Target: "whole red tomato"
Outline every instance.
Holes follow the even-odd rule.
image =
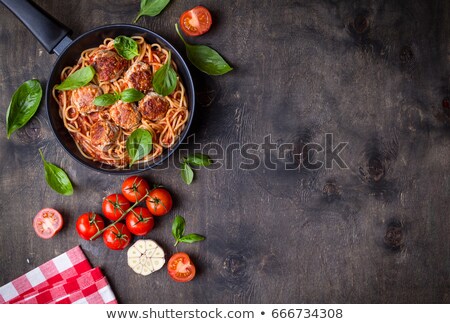
[[[76,229],[80,237],[86,240],[90,240],[95,234],[104,229],[104,222],[102,217],[92,212],[88,212],[90,213],[85,213],[79,216],[76,223]]]
[[[132,234],[128,229],[125,224],[119,222],[113,226],[106,229],[103,234],[103,238],[105,245],[109,248],[113,250],[121,250],[128,246],[132,238]]]
[[[146,180],[138,176],[131,176],[124,181],[122,185],[122,192],[125,197],[131,202],[136,202],[143,198],[148,191],[150,191],[150,188]]]
[[[151,213],[155,216],[162,216],[167,214],[171,210],[172,206],[172,198],[170,194],[166,189],[162,188],[157,188],[152,190],[146,200],[147,207]]]
[[[120,194],[112,194],[104,198],[102,205],[102,211],[104,216],[110,220],[115,221],[119,219],[130,207],[130,202],[126,199],[124,195]]]
[[[132,234],[140,236],[145,235],[153,229],[154,225],[154,218],[150,213],[147,208],[140,207],[136,207],[126,215],[126,223],[127,227]]]

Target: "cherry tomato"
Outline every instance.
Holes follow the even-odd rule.
[[[195,277],[196,271],[194,264],[191,261],[189,257],[186,253],[181,252],[173,255],[170,259],[168,263],[168,272],[172,279],[178,282],[186,282],[190,281]]]
[[[189,10],[184,12],[180,17],[180,25],[184,33],[189,36],[198,36],[203,34],[207,32],[210,28],[212,24],[212,18],[210,13],[208,9],[202,6],[197,6]]]
[[[104,198],[102,205],[102,211],[104,216],[110,220],[115,221],[119,219],[130,207],[130,203],[124,195],[120,194],[112,194]]]
[[[104,229],[104,221],[102,217],[92,212],[88,212],[90,213],[85,213],[79,216],[76,223],[76,229],[80,237],[86,240],[91,240],[89,239],[100,231]]]
[[[132,235],[128,229],[125,224],[119,222],[119,223],[106,229],[103,234],[103,238],[105,245],[109,248],[113,250],[121,250],[128,246],[132,238]]]
[[[143,198],[148,191],[150,191],[150,188],[146,180],[138,176],[131,176],[124,181],[122,185],[122,192],[125,197],[131,202],[135,202],[138,201]]]
[[[153,229],[154,225],[154,219],[150,212],[149,212],[147,208],[140,207],[136,207],[126,215],[126,224],[128,228],[132,234],[140,236],[145,235]]]
[[[54,209],[50,208],[45,208],[40,210],[33,220],[33,226],[35,231],[38,236],[44,239],[48,239],[54,236],[58,232],[60,231],[63,225],[63,219],[60,213]]]
[[[166,189],[161,188],[157,188],[152,190],[146,200],[147,207],[151,213],[155,216],[162,216],[167,214],[171,210],[172,206],[172,198],[170,194]]]

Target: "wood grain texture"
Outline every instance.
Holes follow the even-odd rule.
[[[0,135],[0,249],[0,286],[76,245],[81,245],[92,265],[102,267],[121,303],[450,303],[450,162],[450,110],[441,104],[450,92],[450,3],[444,0],[422,1],[276,1],[236,0],[223,7],[221,1],[206,0],[201,3],[211,9],[214,25],[210,32],[191,41],[212,45],[235,67],[235,71],[220,77],[208,77],[192,69],[197,90],[198,107],[191,133],[202,146],[218,142],[223,148],[233,143],[263,143],[263,138],[270,134],[275,143],[293,143],[293,153],[301,153],[304,144],[312,142],[324,144],[326,133],[333,133],[335,142],[349,142],[341,155],[349,169],[283,170],[283,160],[275,160],[278,170],[269,170],[263,166],[251,171],[239,169],[238,164],[246,159],[234,155],[233,169],[199,170],[191,187],[183,184],[174,163],[180,156],[172,156],[167,170],[161,167],[143,174],[151,183],[162,183],[174,193],[175,205],[171,215],[160,219],[149,236],[157,241],[169,255],[177,251],[188,251],[197,265],[198,277],[189,284],[179,284],[171,281],[164,270],[145,278],[137,275],[126,265],[126,252],[108,251],[101,241],[90,243],[79,239],[75,231],[76,216],[88,211],[100,212],[102,197],[119,190],[124,177],[105,175],[86,169],[68,156],[52,134],[43,103],[33,120],[7,140],[5,126],[6,109],[13,91],[25,80],[36,78],[45,84],[57,57],[48,54],[18,20],[6,8],[0,7]],[[40,1],[36,2],[72,29],[75,37],[99,25],[133,21],[139,6],[138,1]],[[162,35],[183,52],[183,47],[173,27],[182,11],[197,5],[198,1],[173,1],[159,17],[144,17],[137,23]],[[47,187],[38,153],[44,147],[47,160],[65,169],[74,183],[75,193],[70,197],[60,196]],[[65,227],[55,238],[45,241],[35,235],[30,221],[42,207],[54,207],[64,214]],[[171,221],[176,213],[186,217],[188,231],[205,234],[206,242],[174,248],[170,232]],[[177,153],[181,156],[194,145],[186,144]],[[259,156],[267,159],[273,156],[259,152]]]

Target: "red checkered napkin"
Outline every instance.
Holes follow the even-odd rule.
[[[60,303],[78,303],[101,304],[108,303],[115,304],[117,302],[105,276],[104,276],[99,268],[95,268],[88,271],[77,277],[71,278],[60,283],[39,293],[25,297],[23,300],[16,302],[22,304],[37,304]]]
[[[92,269],[80,247],[75,247],[25,274],[0,288],[0,303],[15,303],[27,300],[34,300],[35,304],[41,302],[35,298],[39,295],[62,285],[76,282],[78,286],[78,290],[74,288],[70,289],[74,294],[73,298],[66,290],[65,295],[59,294],[60,298],[69,302],[77,302],[77,301],[89,303],[117,303],[113,293],[104,276],[100,274],[102,278],[98,278],[98,271],[95,273],[96,277],[82,277],[88,282],[86,283],[81,279],[77,281],[83,274]],[[84,293],[83,297],[78,298],[80,291]],[[53,299],[45,302],[57,302]],[[92,287],[98,290],[94,292]]]

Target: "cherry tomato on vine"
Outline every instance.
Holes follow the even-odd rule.
[[[178,282],[186,282],[190,281],[195,277],[196,271],[194,264],[191,261],[189,256],[186,253],[180,252],[173,255],[170,259],[168,263],[168,272],[172,279]]]
[[[150,191],[150,188],[146,180],[138,176],[131,176],[124,181],[122,185],[122,192],[125,197],[131,202],[136,202],[143,198],[148,191]]]
[[[95,234],[104,229],[104,221],[102,217],[92,212],[88,212],[90,213],[85,213],[79,216],[76,223],[76,229],[80,237],[86,240],[90,240]]]
[[[132,238],[132,234],[128,229],[125,224],[119,222],[113,226],[106,229],[103,234],[103,238],[105,245],[109,248],[113,250],[121,250],[128,246]]]
[[[208,9],[202,6],[197,6],[193,8],[184,12],[180,17],[180,25],[184,33],[189,36],[198,36],[203,34],[207,32],[210,28],[212,24],[212,19],[211,14]]]
[[[126,215],[126,223],[127,227],[132,234],[140,236],[145,235],[153,229],[154,225],[154,219],[150,212],[149,212],[147,208],[140,207],[136,207]]]
[[[130,203],[124,195],[120,194],[112,194],[104,198],[102,205],[102,211],[104,216],[110,220],[115,221],[119,219],[130,207]]]
[[[152,190],[146,200],[146,204],[148,209],[152,215],[157,216],[162,216],[167,214],[171,210],[173,202],[170,193],[166,189],[162,188],[157,188]]]
[[[58,232],[60,231],[63,225],[63,219],[61,215],[57,210],[50,208],[45,208],[40,210],[33,220],[33,226],[35,231],[38,236],[44,239],[48,239],[54,236]]]

